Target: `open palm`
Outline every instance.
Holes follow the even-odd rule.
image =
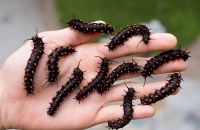
[[[24,89],[24,73],[28,58],[29,58],[33,47],[31,41],[29,41],[8,58],[1,69],[0,73],[0,98],[1,102],[0,107],[1,117],[0,117],[2,124],[5,128],[39,129],[82,129],[90,127],[97,124],[106,122],[113,119],[120,118],[123,114],[123,108],[118,105],[104,105],[107,103],[115,101],[122,101],[124,92],[126,88],[123,84],[119,84],[111,88],[110,91],[101,96],[95,92],[90,95],[79,104],[79,102],[73,99],[78,91],[79,90],[74,91],[70,96],[66,98],[53,118],[46,113],[52,98],[61,87],[69,78],[74,68],[77,67],[79,61],[81,60],[80,67],[81,70],[85,71],[84,76],[85,80],[83,80],[80,86],[82,87],[86,85],[97,73],[100,60],[97,56],[110,58],[110,60],[121,57],[137,53],[142,53],[157,50],[166,50],[174,48],[176,45],[176,38],[170,34],[154,34],[150,36],[156,40],[150,40],[149,45],[141,44],[136,48],[138,42],[140,41],[141,37],[134,37],[130,39],[120,48],[110,53],[105,46],[107,42],[91,44],[89,42],[101,34],[84,34],[67,28],[62,30],[45,32],[38,34],[43,40],[45,43],[45,52],[40,61],[36,70],[34,82],[35,90],[33,95],[26,96],[26,93]],[[71,55],[61,58],[59,62],[60,76],[57,85],[56,83],[46,84],[43,88],[42,86],[47,80],[48,71],[47,66],[48,55],[52,52],[52,50],[60,46],[67,46],[71,45],[75,46],[76,52]],[[147,82],[146,87],[142,87],[143,83],[128,83],[128,87],[133,87],[139,92],[135,95],[137,99],[148,93],[155,91],[156,88],[162,87],[165,83],[164,81],[160,82],[148,83]],[[153,107],[149,106],[135,106],[134,108],[135,112],[133,113],[134,119],[149,117],[153,115],[155,111]],[[185,69],[187,64],[182,61],[175,61],[177,62],[172,62],[160,68],[156,73],[164,73],[174,71],[181,71]],[[139,65],[144,65],[146,61],[146,58],[135,57],[134,59]],[[116,67],[120,62],[111,64],[111,70]],[[139,75],[128,75],[122,79],[138,76]]]

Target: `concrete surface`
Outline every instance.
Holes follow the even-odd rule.
[[[52,0],[0,0],[0,51],[0,65],[3,63],[6,58],[7,57],[14,51],[22,45],[24,40],[31,37],[32,36],[36,33],[36,27],[39,31],[39,32],[47,30],[52,30],[59,29],[59,20],[57,16],[56,15],[54,5]]]
[[[131,129],[140,130],[199,130],[200,126],[200,113],[198,109],[200,106],[200,101],[199,103],[200,96],[199,92],[200,92],[199,82],[200,72],[198,67],[200,66],[199,55],[200,44],[199,42],[200,40],[197,40],[197,44],[191,47],[192,55],[194,54],[191,59],[188,71],[184,73],[184,78],[185,80],[182,84],[183,88],[179,94],[173,97],[170,97],[156,105],[157,110],[158,110],[155,116],[149,119],[137,120],[133,120],[129,125],[124,128],[124,130],[133,130]],[[0,66],[8,55],[22,45],[24,40],[30,37],[35,34],[35,30],[37,26],[39,31],[52,30],[60,28],[59,21],[52,0],[0,0],[0,56]],[[87,130],[101,130],[105,129],[106,124],[93,127]]]

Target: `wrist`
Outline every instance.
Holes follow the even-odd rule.
[[[3,88],[2,90],[3,86],[2,73],[0,69],[0,130],[4,130],[5,128],[3,124],[3,118],[2,120],[3,115],[2,111],[3,97]]]

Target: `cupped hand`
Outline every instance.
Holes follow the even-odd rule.
[[[114,86],[107,92],[101,96],[95,91],[79,104],[74,98],[78,90],[74,91],[70,96],[66,98],[53,118],[47,114],[47,109],[52,99],[56,94],[56,93],[69,78],[73,70],[78,64],[81,59],[80,68],[81,70],[85,71],[84,76],[85,80],[83,80],[80,86],[81,87],[85,86],[97,74],[100,58],[94,56],[106,57],[112,60],[129,55],[155,51],[158,50],[163,50],[161,51],[172,49],[176,46],[176,39],[173,35],[165,33],[157,33],[150,35],[151,39],[148,45],[142,43],[137,47],[142,37],[131,37],[125,44],[114,51],[109,51],[106,46],[107,42],[97,43],[92,43],[90,42],[102,34],[85,34],[67,28],[63,30],[43,32],[37,35],[42,38],[45,44],[45,53],[40,60],[37,68],[35,74],[34,84],[35,88],[34,95],[28,95],[27,97],[24,87],[24,74],[27,61],[30,56],[33,45],[32,41],[27,42],[7,59],[0,70],[0,120],[2,127],[7,128],[36,129],[64,129],[71,130],[88,128],[88,127],[122,117],[123,113],[123,108],[118,105],[104,105],[114,101],[122,101],[126,88],[124,84],[119,84]],[[61,58],[59,62],[60,74],[58,84],[54,83],[49,83],[42,87],[42,86],[47,80],[48,71],[47,66],[48,55],[52,52],[52,50],[60,46],[67,46],[71,45],[75,46],[76,52],[71,55]],[[153,92],[157,89],[163,86],[166,82],[164,81],[157,81],[159,82],[147,83],[145,88],[142,83],[131,82],[126,84],[130,87],[132,87],[138,92],[136,95],[136,99]],[[171,62],[158,69],[155,73],[166,73],[176,71],[182,71],[186,69],[187,63],[181,60],[177,61]],[[151,106],[139,105],[134,107],[133,119],[145,118],[153,116],[156,110]],[[140,66],[145,64],[148,58],[136,57],[132,57]],[[128,75],[121,78],[123,79],[132,78],[140,75]],[[113,63],[110,67],[111,70],[121,63]]]

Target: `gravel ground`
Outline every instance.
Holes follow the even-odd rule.
[[[173,97],[170,97],[160,103],[156,104],[157,112],[155,116],[151,118],[147,119],[139,120],[134,120],[123,130],[129,130],[133,129],[138,130],[170,130],[168,129],[175,130],[199,130],[200,124],[200,113],[197,109],[200,107],[200,103],[198,100],[200,97],[200,89],[198,86],[200,82],[200,69],[197,68],[200,66],[200,57],[199,53],[200,45],[200,36],[195,43],[190,49],[192,57],[189,62],[188,71],[184,72],[184,76],[183,76],[185,80],[182,84],[183,88],[179,94]],[[0,0],[0,36],[1,34],[0,41],[1,41],[0,48],[0,66],[8,55],[19,47],[23,44],[24,39],[31,37],[36,32],[35,29],[37,27],[39,31],[59,29],[60,27],[58,18],[53,4],[53,0],[20,0],[16,1],[12,0]],[[106,124],[93,127],[87,130],[100,130],[105,129]]]

